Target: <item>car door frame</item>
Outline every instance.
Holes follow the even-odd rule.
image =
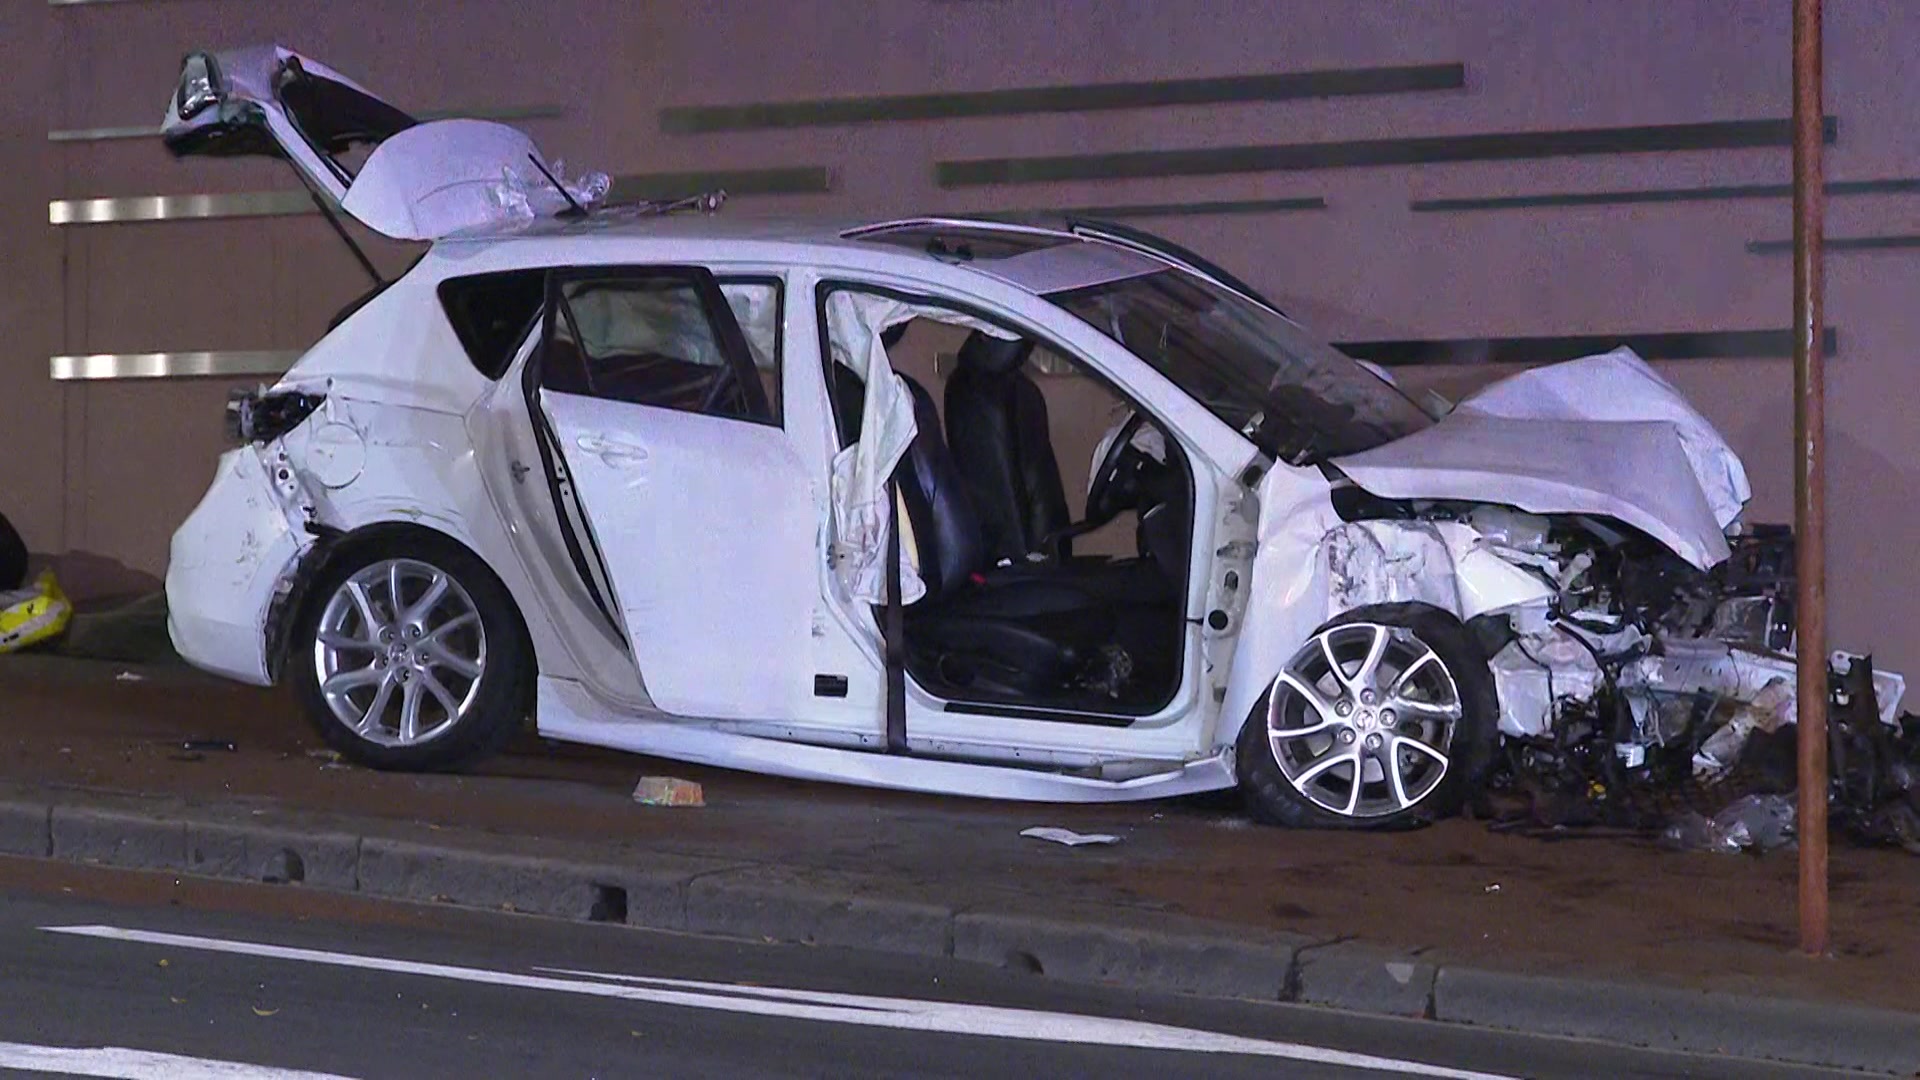
[[[1256,447],[1189,399],[1184,392],[1118,343],[1041,296],[957,267],[952,275],[932,274],[915,279],[866,268],[818,268],[808,293],[811,316],[817,320],[818,362],[823,395],[832,363],[825,320],[825,297],[836,289],[852,289],[950,309],[1036,338],[1143,411],[1180,443],[1194,476],[1193,534],[1183,616],[1193,625],[1192,611],[1232,611],[1228,628],[1212,628],[1202,622],[1183,647],[1181,683],[1168,705],[1148,717],[1130,717],[1124,726],[1093,722],[1067,723],[1040,710],[956,711],[909,676],[907,682],[907,739],[913,753],[960,756],[977,760],[1008,759],[1072,764],[1086,755],[1182,761],[1210,751],[1213,723],[1245,600],[1234,605],[1222,583],[1223,567],[1213,554],[1224,527],[1251,536],[1253,523],[1242,507],[1258,508],[1242,481],[1242,470],[1259,455]],[[878,614],[866,605],[849,605],[828,597],[861,630],[876,663],[881,663]],[[1237,582],[1249,580],[1251,551],[1244,566],[1235,565]],[[837,447],[838,433],[829,414],[827,437]]]

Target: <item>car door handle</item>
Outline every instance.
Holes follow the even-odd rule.
[[[607,466],[616,468],[637,466],[650,456],[643,446],[590,434],[579,436],[575,443],[582,451],[597,457]]]

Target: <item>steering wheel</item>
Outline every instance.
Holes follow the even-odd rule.
[[[1086,517],[1089,522],[1106,522],[1136,504],[1139,494],[1139,477],[1146,456],[1133,445],[1133,440],[1146,422],[1146,415],[1136,410],[1124,421],[1092,474],[1086,504]]]

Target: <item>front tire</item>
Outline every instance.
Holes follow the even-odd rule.
[[[530,709],[534,664],[525,629],[510,593],[485,564],[462,547],[433,533],[411,532],[354,543],[335,554],[314,581],[289,642],[294,687],[310,720],[327,744],[358,763],[381,769],[418,771],[452,769],[493,752],[520,730]]]
[[[1367,606],[1344,614],[1324,625],[1295,653],[1242,728],[1236,756],[1242,789],[1251,815],[1264,823],[1313,828],[1407,828],[1456,813],[1485,769],[1497,723],[1497,693],[1485,656],[1459,621],[1439,609],[1415,603]]]

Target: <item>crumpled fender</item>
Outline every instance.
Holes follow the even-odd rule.
[[[1480,615],[1547,605],[1556,592],[1546,581],[1500,557],[1477,531],[1465,523],[1393,520],[1341,521],[1325,482],[1312,472],[1279,466],[1260,485],[1261,510],[1249,601],[1212,746],[1232,746],[1246,717],[1295,650],[1322,624],[1344,612],[1372,604],[1410,602],[1430,604],[1465,622]]]

